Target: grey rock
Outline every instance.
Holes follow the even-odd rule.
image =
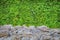
[[[28,37],[23,37],[22,40],[30,40],[30,38]]]
[[[44,26],[38,26],[37,29],[41,29],[40,30],[45,32],[49,32],[49,28],[48,27],[43,25]]]
[[[0,40],[4,40],[3,36],[1,39],[0,37]]]
[[[51,29],[46,26],[42,25],[44,26],[40,26],[36,28],[37,27],[33,26],[28,27],[24,25],[23,26],[19,26],[13,27],[10,25],[3,25],[5,26],[1,26],[0,29],[0,40],[60,40],[60,29]]]
[[[10,31],[12,27],[12,25],[3,25],[5,26],[1,26],[0,29],[1,30],[6,30]]]
[[[0,39],[2,37],[6,37],[10,36],[10,35],[9,31],[5,30],[0,30]]]

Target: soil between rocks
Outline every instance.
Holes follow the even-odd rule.
[[[51,29],[46,26],[42,26],[36,27],[32,26],[28,27],[24,26],[18,26],[14,27],[10,25],[2,25],[4,26],[0,26],[0,40],[60,40],[60,29]]]

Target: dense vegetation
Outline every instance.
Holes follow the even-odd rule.
[[[20,25],[21,25],[25,24],[29,26],[29,25],[33,25],[37,26],[42,25],[46,25],[52,28],[59,28],[60,24],[60,0],[0,0],[0,25],[7,24]]]

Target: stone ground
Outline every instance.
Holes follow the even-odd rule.
[[[60,40],[60,29],[51,29],[46,26],[42,26],[36,27],[32,26],[28,27],[24,26],[18,26],[14,27],[10,25],[2,25],[4,26],[0,26],[0,40]]]

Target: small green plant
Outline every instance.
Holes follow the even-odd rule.
[[[60,14],[60,2],[56,0],[52,0],[54,1],[50,0],[49,1],[47,0],[1,0],[0,3],[0,25],[8,24],[17,25],[23,25],[24,24],[29,26],[30,25],[36,25],[34,26],[44,25],[49,26],[51,28],[59,28],[60,24],[60,22],[58,22],[59,19],[57,15],[58,15],[58,9]],[[58,25],[59,25],[59,26],[58,27]]]

